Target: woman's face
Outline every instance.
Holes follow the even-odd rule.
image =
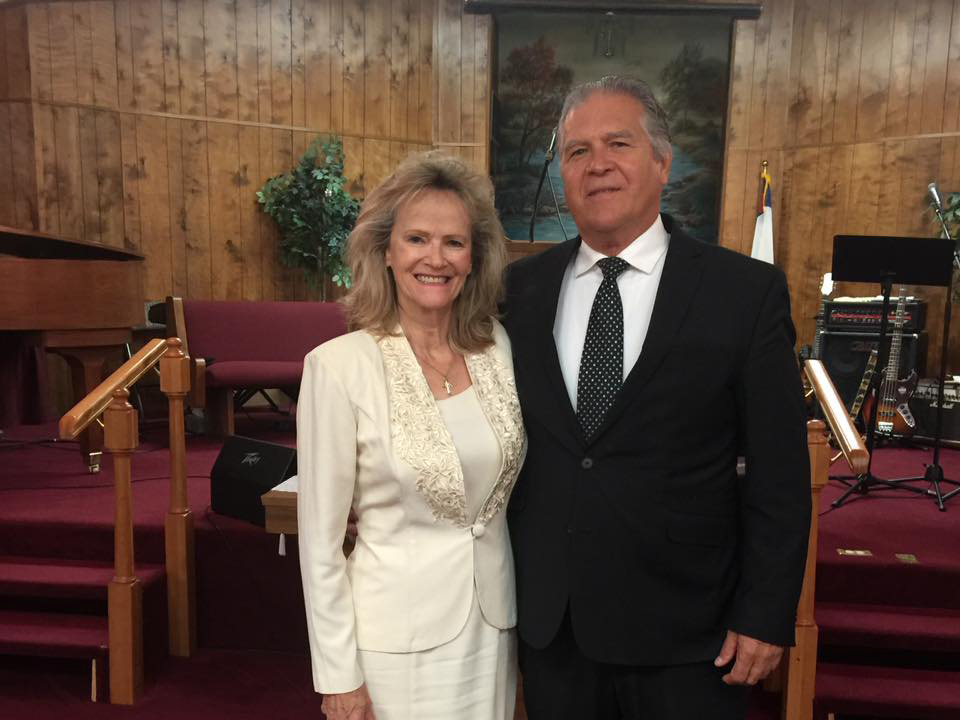
[[[469,215],[462,201],[453,191],[426,189],[400,207],[397,211],[385,258],[395,277],[399,307],[408,314],[441,313],[450,311],[471,270],[472,252]]]

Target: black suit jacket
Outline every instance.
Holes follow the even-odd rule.
[[[795,340],[785,276],[775,267],[689,237],[664,214],[664,224],[671,235],[644,349],[600,430],[589,444],[583,440],[564,385],[552,331],[562,277],[579,244],[579,238],[509,266],[504,322],[512,341],[517,385],[529,442],[528,454],[510,504],[509,519],[516,564],[520,634],[526,643],[542,649],[553,639],[569,604],[574,635],[583,653],[597,661],[633,665],[665,665],[713,660],[728,628],[777,645],[791,644],[806,553],[810,516],[809,468],[801,386],[793,349]],[[737,479],[737,454],[746,455],[747,477]]]

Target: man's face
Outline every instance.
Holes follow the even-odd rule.
[[[645,112],[641,103],[628,95],[599,91],[569,112],[563,124],[562,171],[567,203],[585,242],[599,250],[616,246],[622,249],[651,225],[659,214],[661,193],[668,180],[672,155],[657,159],[645,127]]]

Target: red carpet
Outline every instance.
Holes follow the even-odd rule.
[[[0,658],[0,718],[141,718],[202,717],[208,720],[319,717],[319,698],[311,689],[295,542],[288,542],[287,557],[277,555],[277,538],[254,526],[209,512],[209,474],[220,444],[202,437],[188,440],[189,497],[196,524],[199,654],[190,660],[168,659],[148,674],[144,698],[134,709],[89,703],[89,667],[77,661]],[[835,480],[825,491],[818,562],[818,601],[822,609],[822,641],[837,672],[824,679],[825,688],[841,699],[854,685],[850,668],[872,654],[879,660],[899,649],[909,653],[925,693],[950,692],[949,686],[929,682],[936,673],[923,665],[947,652],[960,657],[960,496],[941,514],[930,499],[902,491],[877,491],[833,511],[828,505],[844,488]],[[52,437],[53,429],[32,427],[9,433],[0,446],[0,555],[108,560],[112,557],[113,476],[108,464],[98,476],[85,473],[74,444],[41,442]],[[134,505],[137,564],[162,563],[162,523],[167,504],[167,458],[162,428],[146,428],[142,447],[134,459]],[[921,475],[930,450],[879,450],[874,468],[879,476]],[[292,426],[277,427],[276,416],[239,418],[239,433],[292,445]],[[758,693],[751,720],[778,717],[778,697]],[[947,476],[960,480],[960,453],[946,450],[942,457]],[[845,711],[882,715],[882,707],[848,704]],[[921,707],[911,717],[957,717]],[[879,669],[873,677],[893,693],[900,681],[885,682]],[[839,555],[838,549],[871,550],[871,556]],[[917,562],[903,562],[896,554],[914,555]]]

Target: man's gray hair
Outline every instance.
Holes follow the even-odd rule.
[[[670,132],[666,113],[657,100],[650,86],[644,81],[633,77],[617,75],[607,75],[598,80],[582,83],[571,89],[564,100],[560,116],[558,128],[560,147],[562,148],[564,123],[569,113],[595,93],[604,92],[625,95],[636,99],[645,109],[645,128],[650,139],[656,159],[660,161],[672,153]]]

